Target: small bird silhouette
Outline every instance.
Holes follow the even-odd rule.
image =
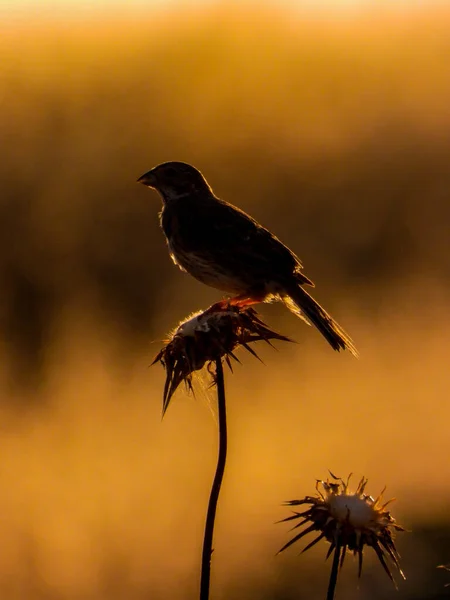
[[[274,235],[242,210],[216,197],[203,175],[194,167],[184,162],[166,162],[155,167],[140,177],[138,182],[156,190],[162,198],[163,206],[160,216],[160,223],[166,238],[170,254],[175,264],[204,284],[234,295],[226,304],[244,306],[266,301],[282,300],[291,311],[308,323],[314,325],[335,350],[347,349],[357,357],[357,351],[351,339],[332,317],[322,308],[302,286],[307,285],[314,286],[313,282],[302,273],[302,265],[298,257]]]

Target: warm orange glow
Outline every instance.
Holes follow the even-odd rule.
[[[195,399],[177,391],[161,424],[162,368],[147,369],[166,332],[192,311],[209,306],[219,295],[178,272],[170,262],[157,221],[159,200],[134,182],[137,176],[163,160],[184,159],[200,167],[217,193],[252,213],[297,252],[317,285],[316,296],[354,337],[362,358],[334,354],[316,333],[279,306],[260,307],[267,323],[301,343],[260,350],[265,366],[246,356],[231,378],[228,374],[230,454],[218,516],[213,575],[217,597],[276,598],[281,583],[287,597],[321,598],[323,548],[307,557],[273,556],[285,539],[273,522],[286,516],[280,504],[287,498],[305,495],[328,468],[339,475],[366,475],[375,491],[387,484],[389,495],[396,496],[395,517],[410,530],[402,566],[424,598],[447,582],[435,565],[450,562],[445,533],[450,493],[448,475],[450,403],[448,357],[450,276],[448,242],[450,171],[449,9],[428,3],[414,9],[354,11],[352,18],[316,20],[286,7],[219,4],[120,12],[100,18],[51,21],[39,17],[8,22],[0,36],[2,136],[0,223],[0,418],[0,597],[10,600],[195,598],[203,521],[216,450],[216,429],[208,392],[200,390]],[[376,575],[361,579],[362,593],[377,580]],[[343,577],[342,593],[357,586]],[[408,580],[397,597],[411,595]]]

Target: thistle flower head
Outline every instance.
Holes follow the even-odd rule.
[[[250,307],[241,307],[218,303],[203,311],[197,312],[181,323],[170,335],[165,345],[156,356],[152,364],[160,361],[166,371],[166,380],[163,395],[163,414],[164,414],[174,393],[183,380],[190,391],[192,388],[192,374],[206,366],[210,369],[212,363],[219,359],[225,359],[231,370],[231,358],[239,362],[234,352],[239,346],[243,347],[257,358],[259,357],[248,344],[262,340],[270,344],[270,340],[275,339],[286,341],[292,340],[277,333],[266,326],[259,318],[255,310]]]
[[[448,572],[450,571],[450,566],[448,563],[447,565],[441,564],[443,565],[438,565],[437,568],[442,569],[443,569]],[[450,587],[450,583],[446,583],[444,587]]]
[[[300,519],[293,529],[306,525],[304,529],[281,548],[281,552],[309,533],[316,531],[320,534],[302,550],[304,552],[323,539],[330,543],[327,558],[334,552],[334,563],[336,567],[333,580],[333,570],[329,585],[334,589],[339,568],[342,568],[347,550],[358,556],[359,566],[358,575],[361,576],[364,546],[373,548],[383,568],[391,580],[395,583],[390,569],[386,560],[387,558],[398,571],[401,577],[405,578],[399,563],[399,557],[393,538],[394,531],[405,531],[396,522],[386,507],[394,499],[383,502],[384,489],[375,499],[364,492],[368,481],[363,476],[354,492],[349,491],[350,474],[346,482],[330,473],[331,479],[316,481],[317,496],[308,496],[300,500],[291,500],[284,504],[288,506],[309,505],[307,509],[301,512],[297,512],[279,522],[283,522]]]

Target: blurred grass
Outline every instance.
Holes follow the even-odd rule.
[[[87,22],[3,22],[0,40],[0,132],[5,145],[0,168],[3,193],[0,202],[0,404],[1,408],[0,591],[4,599],[195,598],[202,521],[215,455],[215,426],[204,400],[194,401],[179,394],[161,426],[160,409],[163,373],[146,368],[166,331],[192,310],[207,306],[219,295],[178,272],[170,263],[157,222],[158,198],[134,183],[137,176],[161,160],[185,159],[202,169],[218,194],[247,210],[273,230],[300,255],[317,286],[316,295],[353,335],[363,355],[360,362],[330,353],[318,335],[277,306],[260,308],[269,322],[301,342],[295,350],[281,346],[279,354],[262,352],[267,367],[246,360],[230,381],[230,463],[219,511],[213,585],[218,598],[322,598],[328,575],[323,545],[311,557],[273,556],[288,534],[272,522],[284,516],[283,499],[312,493],[315,477],[325,477],[328,467],[342,476],[351,470],[369,477],[371,494],[385,486],[399,499],[392,512],[415,532],[398,539],[409,581],[401,587],[400,597],[437,598],[444,595],[445,572],[435,571],[435,564],[449,562],[448,505],[448,349],[450,136],[449,10],[445,8],[364,15],[346,20],[319,22],[298,13],[267,6],[221,4],[209,9],[172,9],[159,13],[110,15]],[[358,596],[383,598],[399,596],[370,559]],[[350,560],[342,583],[347,597],[357,594]]]

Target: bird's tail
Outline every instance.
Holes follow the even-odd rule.
[[[358,352],[351,339],[348,335],[340,326],[314,299],[310,294],[299,285],[294,285],[285,290],[287,295],[282,299],[290,310],[305,320],[309,323],[314,325],[328,342],[334,350],[338,351],[346,349],[350,351],[354,356],[358,357]]]

